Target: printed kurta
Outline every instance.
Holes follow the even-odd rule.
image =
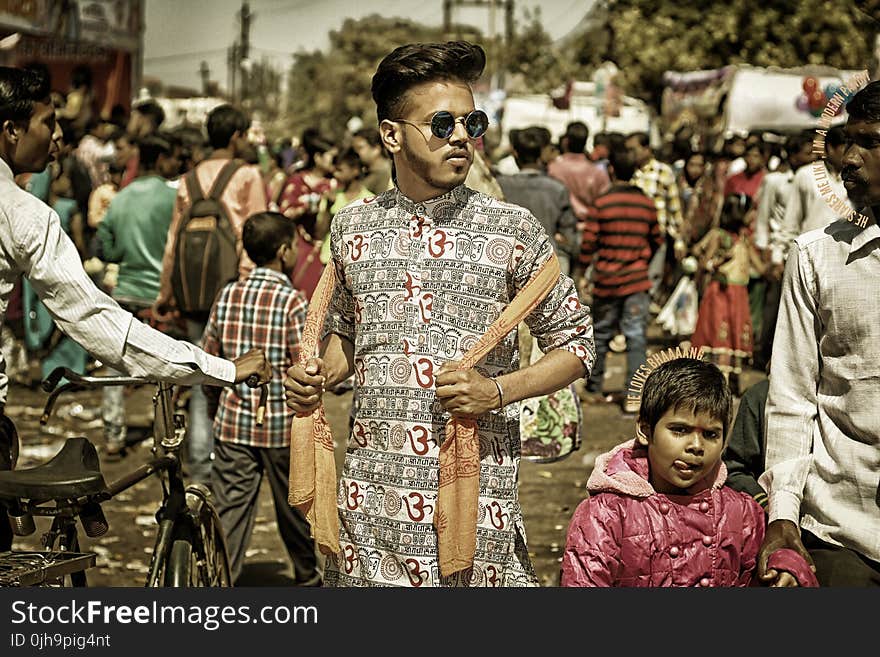
[[[488,414],[479,420],[481,463],[476,555],[473,569],[441,578],[437,558],[437,536],[432,523],[438,488],[438,452],[449,416],[435,398],[434,375],[445,361],[460,360],[552,253],[552,244],[538,221],[527,211],[461,186],[438,198],[417,205],[395,190],[348,206],[336,216],[331,229],[332,262],[339,279],[324,328],[353,341],[358,404],[338,490],[341,553],[326,560],[325,584],[341,586],[537,586],[537,580],[528,557],[517,488],[520,453],[518,403]],[[525,321],[544,352],[560,347],[577,355],[589,372],[595,356],[589,310],[580,304],[572,279],[562,275],[556,286]],[[476,367],[484,376],[494,376],[518,369],[517,334],[512,332]]]

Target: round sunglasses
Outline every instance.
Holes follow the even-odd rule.
[[[489,125],[489,118],[483,110],[474,110],[464,116],[455,118],[449,111],[442,110],[433,114],[430,121],[411,121],[403,119],[395,119],[395,121],[412,125],[430,125],[431,133],[436,137],[442,139],[448,139],[454,131],[456,122],[462,122],[470,139],[477,139],[486,133]]]

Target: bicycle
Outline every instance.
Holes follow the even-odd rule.
[[[41,384],[49,394],[40,422],[46,425],[57,397],[63,393],[113,385],[157,384],[154,400],[153,458],[110,484],[105,484],[96,449],[85,437],[67,439],[61,450],[49,461],[32,469],[0,471],[0,503],[5,504],[15,536],[28,536],[36,531],[34,516],[53,517],[51,527],[41,537],[42,550],[19,550],[0,554],[0,586],[62,585],[87,586],[86,570],[96,564],[96,553],[80,552],[76,520],[80,519],[87,537],[93,538],[103,536],[110,529],[100,505],[155,474],[161,480],[163,497],[156,515],[158,527],[145,585],[149,587],[231,586],[230,568],[224,533],[206,487],[200,484],[185,484],[179,452],[186,433],[184,416],[173,408],[173,384],[132,377],[99,377],[83,376],[66,368],[56,368]],[[260,423],[265,406],[267,387],[262,386],[257,418]],[[255,374],[246,383],[253,388],[258,386]],[[68,382],[56,388],[63,377]]]

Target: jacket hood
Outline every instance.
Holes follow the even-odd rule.
[[[594,468],[587,482],[587,489],[589,493],[610,492],[641,498],[649,497],[658,493],[649,482],[649,465],[647,449],[639,444],[635,438],[617,446],[608,452],[597,457]],[[687,494],[693,495],[709,488],[722,488],[727,478],[727,468],[721,459],[712,472],[687,490]]]

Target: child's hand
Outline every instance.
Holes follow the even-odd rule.
[[[792,574],[785,571],[771,571],[776,573],[776,576],[774,580],[763,580],[763,582],[771,587],[798,587],[799,585],[798,581]]]
[[[768,525],[764,540],[758,553],[757,573],[761,582],[773,586],[779,586],[780,575],[787,572],[770,567],[769,563],[771,555],[778,550],[789,549],[801,556],[814,574],[816,569],[811,556],[802,543],[800,529],[797,524],[791,521],[779,519],[772,522]]]

